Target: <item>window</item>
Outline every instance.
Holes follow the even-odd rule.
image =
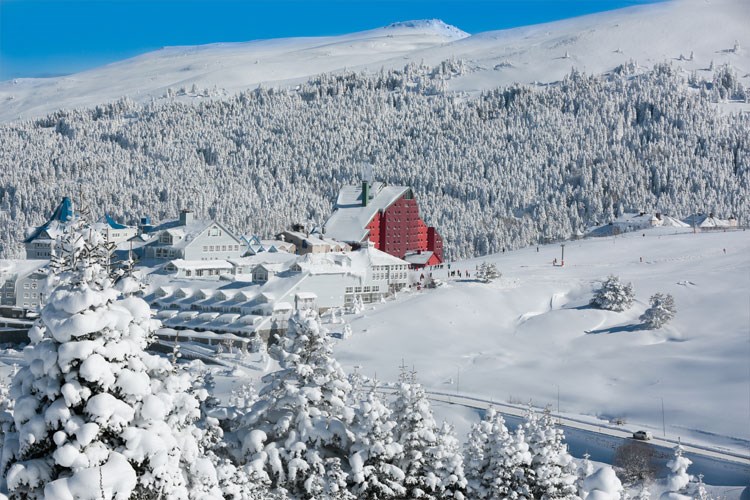
[[[363,292],[368,293],[370,292],[371,287],[369,286],[365,286],[363,290]]]
[[[346,287],[345,292],[346,293],[353,293],[353,287]]]
[[[192,271],[190,270],[186,270],[185,275],[185,276],[190,277],[192,275]]]
[[[37,289],[38,283],[36,282],[32,282],[31,285],[31,289]]]
[[[203,270],[199,269],[197,270],[196,271],[196,276],[203,276]]]
[[[355,293],[361,293],[362,291],[362,287],[355,287]]]
[[[203,246],[203,252],[208,252],[208,246]]]
[[[24,292],[23,298],[26,299],[30,298],[29,297],[29,292]]]
[[[210,251],[213,252],[215,251],[215,246],[213,245],[210,246]]]
[[[226,245],[222,245],[222,251],[227,251],[227,247]]]
[[[24,289],[28,289],[30,288],[30,284],[28,283],[24,283],[23,287]]]

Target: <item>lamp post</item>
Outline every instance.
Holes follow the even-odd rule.
[[[561,267],[564,266],[564,253],[565,243],[561,243]]]
[[[664,405],[664,401],[663,397],[660,397],[661,401],[662,420],[663,428],[663,436],[666,437],[665,417]]]

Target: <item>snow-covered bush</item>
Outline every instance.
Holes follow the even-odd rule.
[[[650,298],[650,307],[640,316],[640,320],[650,329],[659,329],[673,319],[676,313],[676,308],[674,304],[674,300],[671,294],[665,294],[657,293]]]
[[[497,269],[496,265],[493,263],[483,262],[480,266],[476,276],[477,276],[477,279],[485,283],[489,283],[501,277],[501,275]]]
[[[583,500],[620,500],[623,489],[622,485],[615,472],[610,466],[603,466],[585,479],[583,487],[584,493]]]
[[[634,299],[634,293],[632,284],[623,284],[615,275],[610,275],[595,292],[593,297],[590,302],[592,306],[597,308],[621,312],[631,307]]]
[[[3,452],[7,462],[6,486],[13,498],[91,498],[95,496],[123,499],[133,496],[163,496],[174,499],[188,499],[195,480],[204,485],[202,498],[222,498],[215,481],[216,471],[201,456],[200,443],[202,432],[192,424],[200,416],[199,401],[190,393],[191,381],[188,374],[175,369],[168,360],[145,352],[158,323],[151,319],[149,307],[142,299],[122,293],[128,282],[114,283],[105,264],[110,254],[96,232],[89,230],[81,220],[67,223],[63,236],[57,242],[50,279],[56,287],[29,333],[31,344],[23,350],[26,364],[12,379],[11,396],[14,400],[12,439],[6,434]]]
[[[692,497],[684,494],[690,481],[691,477],[687,472],[688,467],[692,464],[692,461],[682,455],[684,451],[681,445],[678,444],[674,449],[674,456],[671,460],[667,462],[667,467],[670,471],[666,480],[665,491],[660,497],[661,500],[686,500]]]
[[[618,468],[619,474],[626,484],[633,484],[650,481],[655,477],[657,470],[657,466],[655,462],[655,451],[653,447],[646,443],[632,440],[628,440],[616,449],[613,462],[613,465]]]

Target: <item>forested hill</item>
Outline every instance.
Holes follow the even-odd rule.
[[[0,126],[0,257],[22,257],[22,241],[26,227],[40,224],[63,195],[82,197],[96,215],[106,212],[129,223],[146,214],[158,219],[175,217],[179,208],[192,207],[199,215],[217,218],[239,232],[270,235],[296,221],[322,222],[328,216],[340,185],[359,182],[360,159],[372,160],[377,179],[414,187],[425,221],[441,229],[450,259],[528,245],[544,239],[562,239],[628,209],[658,210],[679,216],[710,210],[723,217],[735,215],[745,224],[750,216],[750,115],[719,110],[714,101],[748,100],[748,93],[730,67],[719,67],[702,82],[665,64],[635,76],[632,65],[621,66],[611,74],[596,77],[574,73],[561,82],[546,86],[500,88],[475,97],[443,92],[448,78],[464,70],[460,61],[448,61],[435,68],[416,66],[374,74],[326,75],[293,90],[260,89],[195,106],[176,102],[139,104],[126,100],[88,110],[61,111],[40,120]]]

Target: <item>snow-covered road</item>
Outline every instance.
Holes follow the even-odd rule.
[[[585,453],[589,453],[594,461],[612,463],[615,451],[623,442],[632,438],[632,430],[605,424],[600,425],[553,413],[566,433],[566,440],[573,455],[580,458]],[[750,456],[745,456],[729,451],[709,448],[704,446],[681,442],[686,454],[692,461],[691,473],[704,475],[704,479],[708,484],[730,486],[750,486]],[[496,402],[463,394],[454,394],[428,390],[427,393],[431,401],[457,405],[478,410],[485,410],[491,406],[504,416],[509,428],[514,427],[521,422],[526,411],[525,407]],[[678,441],[674,439],[654,436],[648,443],[654,449],[657,465],[663,468],[667,460],[672,457],[674,448]]]

